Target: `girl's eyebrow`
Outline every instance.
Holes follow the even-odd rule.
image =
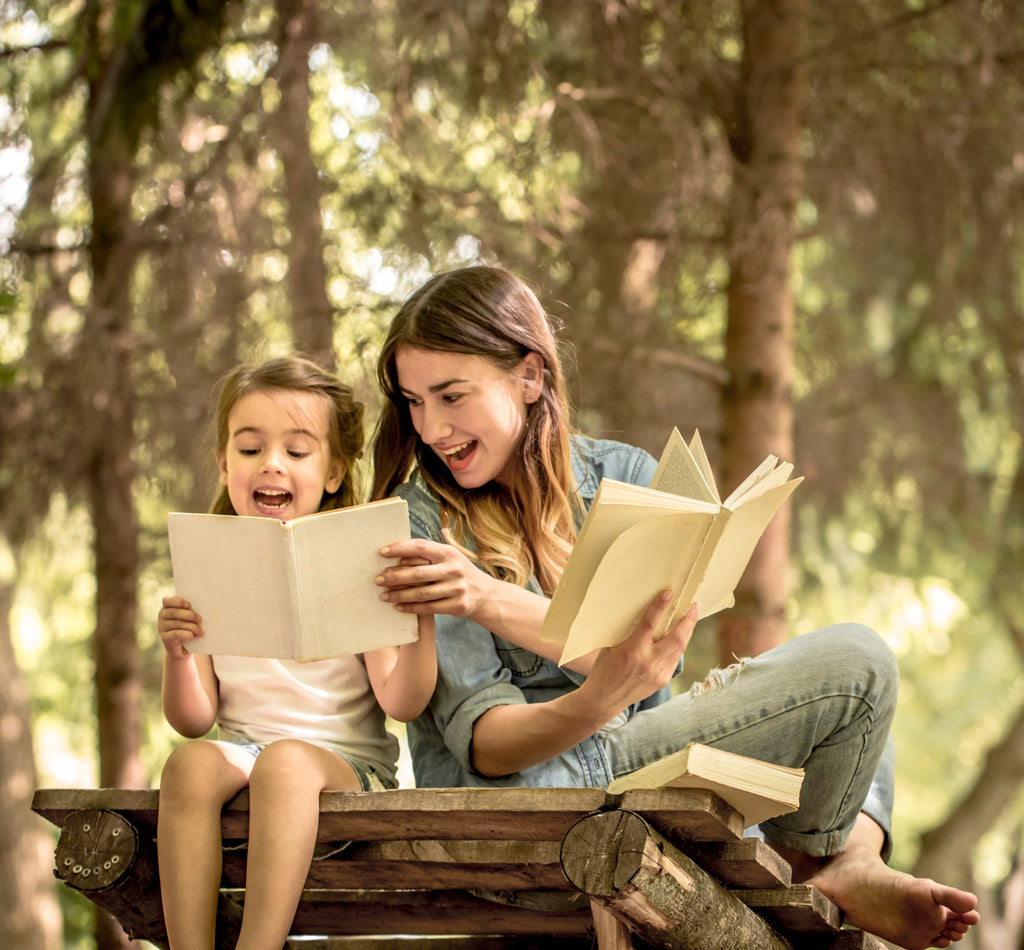
[[[252,434],[262,436],[263,431],[260,427],[254,426],[243,426],[232,432],[232,437],[236,437],[244,434]],[[294,429],[288,430],[285,434],[286,436],[297,435],[307,436],[315,440],[318,438],[317,434],[305,428],[298,427]]]

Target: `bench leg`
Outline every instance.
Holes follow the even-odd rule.
[[[595,936],[598,950],[633,950],[634,945],[629,928],[603,905],[595,900],[591,900],[590,905],[593,918]]]

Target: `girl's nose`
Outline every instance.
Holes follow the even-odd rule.
[[[263,463],[262,470],[267,471],[279,472],[284,471],[284,451],[277,449],[269,449],[265,455]]]

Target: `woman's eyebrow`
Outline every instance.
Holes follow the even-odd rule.
[[[453,378],[428,386],[428,393],[435,394],[453,385],[462,384],[468,384],[470,380],[463,378]],[[415,393],[399,385],[400,391],[405,395],[415,395]]]

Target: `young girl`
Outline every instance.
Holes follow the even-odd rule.
[[[422,712],[434,686],[436,667],[433,620],[421,617],[417,643],[309,663],[187,653],[189,641],[202,635],[202,620],[182,597],[165,597],[157,625],[164,645],[163,708],[170,725],[190,739],[173,750],[162,772],[158,824],[158,854],[164,912],[170,946],[179,950],[213,949],[221,867],[220,814],[223,805],[242,789],[250,789],[250,828],[244,911],[237,948],[279,950],[285,943],[314,850],[321,790],[367,790],[394,787],[398,742],[385,731],[385,713],[406,722]],[[363,448],[362,407],[339,380],[304,359],[284,358],[235,369],[221,383],[216,411],[216,454],[221,489],[210,511],[288,520],[357,502],[354,466]],[[201,739],[216,723],[219,740]]]
[[[894,657],[878,635],[859,624],[842,624],[796,638],[774,650],[713,674],[704,685],[665,701],[664,687],[677,670],[697,618],[694,609],[658,642],[653,638],[669,600],[656,597],[625,641],[592,657],[585,677],[551,663],[551,645],[538,641],[544,612],[602,476],[646,486],[656,465],[646,452],[624,445],[570,434],[566,393],[554,334],[539,301],[522,281],[500,268],[471,267],[434,277],[408,300],[394,320],[378,361],[378,380],[387,399],[376,436],[374,498],[397,492],[409,502],[414,540],[388,546],[386,556],[420,559],[418,567],[402,562],[379,577],[386,598],[408,611],[438,613],[438,683],[428,711],[409,728],[418,785],[599,786],[696,741],[805,770],[800,809],[762,825],[763,835],[790,860],[798,877],[812,880],[846,912],[848,921],[908,948],[949,947],[978,920],[975,895],[892,871],[883,863],[892,801],[890,764],[884,754],[895,705],[897,671]]]

